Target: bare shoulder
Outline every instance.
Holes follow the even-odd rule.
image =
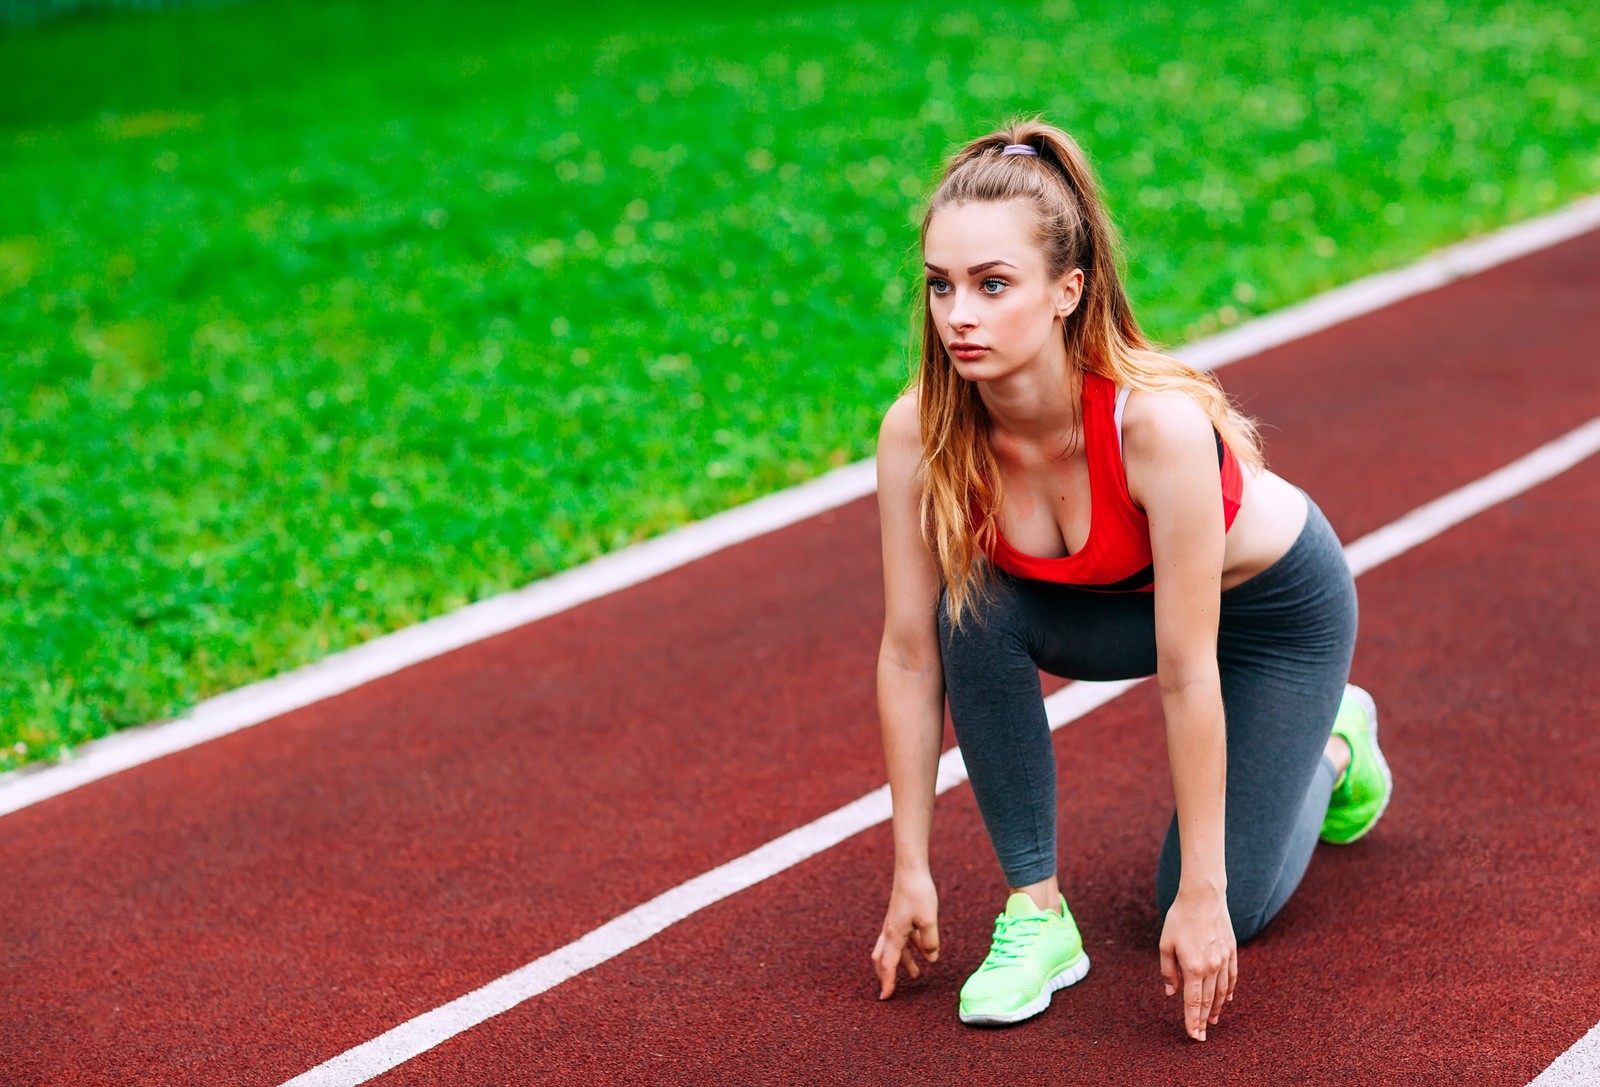
[[[921,458],[921,441],[917,394],[913,391],[901,396],[892,403],[885,413],[880,429],[877,451],[877,459],[880,477],[888,470],[909,480]]]
[[[886,411],[880,429],[879,442],[881,447],[886,441],[901,447],[907,443],[920,444],[917,391],[912,390],[898,397]]]
[[[1203,406],[1192,397],[1181,391],[1154,392],[1135,390],[1129,394],[1124,411],[1122,433],[1124,449],[1130,459],[1160,460],[1196,451],[1210,452],[1213,448],[1212,424]]]

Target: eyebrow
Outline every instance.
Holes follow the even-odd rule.
[[[975,275],[982,271],[1001,265],[1008,267],[1015,268],[1015,266],[1003,260],[993,260],[975,265],[967,269],[967,275]],[[926,269],[941,275],[949,275],[948,270],[925,262]]]

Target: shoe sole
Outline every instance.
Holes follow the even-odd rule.
[[[1071,961],[1049,981],[1039,996],[1014,1012],[1002,1015],[992,1015],[959,1013],[962,1023],[975,1026],[1000,1026],[1013,1024],[1037,1015],[1048,1007],[1054,992],[1076,983],[1085,977],[1090,967],[1089,958],[1085,952],[1080,951],[1079,955]]]
[[[1348,688],[1358,702],[1365,708],[1370,724],[1371,748],[1385,782],[1385,794],[1378,810],[1364,827],[1350,838],[1329,844],[1350,844],[1361,839],[1377,825],[1392,799],[1393,793],[1393,781],[1391,769],[1378,743],[1379,716],[1374,699],[1365,689],[1350,683]]]

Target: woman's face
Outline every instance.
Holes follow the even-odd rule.
[[[930,312],[940,337],[958,373],[969,381],[990,380],[1010,374],[1052,351],[1065,351],[1058,321],[1074,310],[1081,294],[1083,274],[1076,268],[1055,282],[1049,280],[1044,255],[1034,240],[1034,211],[1022,201],[947,205],[935,212],[927,228],[924,249]]]

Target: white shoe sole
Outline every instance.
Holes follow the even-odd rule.
[[[1050,1005],[1052,993],[1076,983],[1086,976],[1090,966],[1089,958],[1086,953],[1080,951],[1079,955],[1049,981],[1039,996],[1014,1012],[1002,1015],[991,1015],[959,1013],[962,1022],[969,1025],[986,1026],[1009,1025],[1032,1017],[1045,1010]]]

